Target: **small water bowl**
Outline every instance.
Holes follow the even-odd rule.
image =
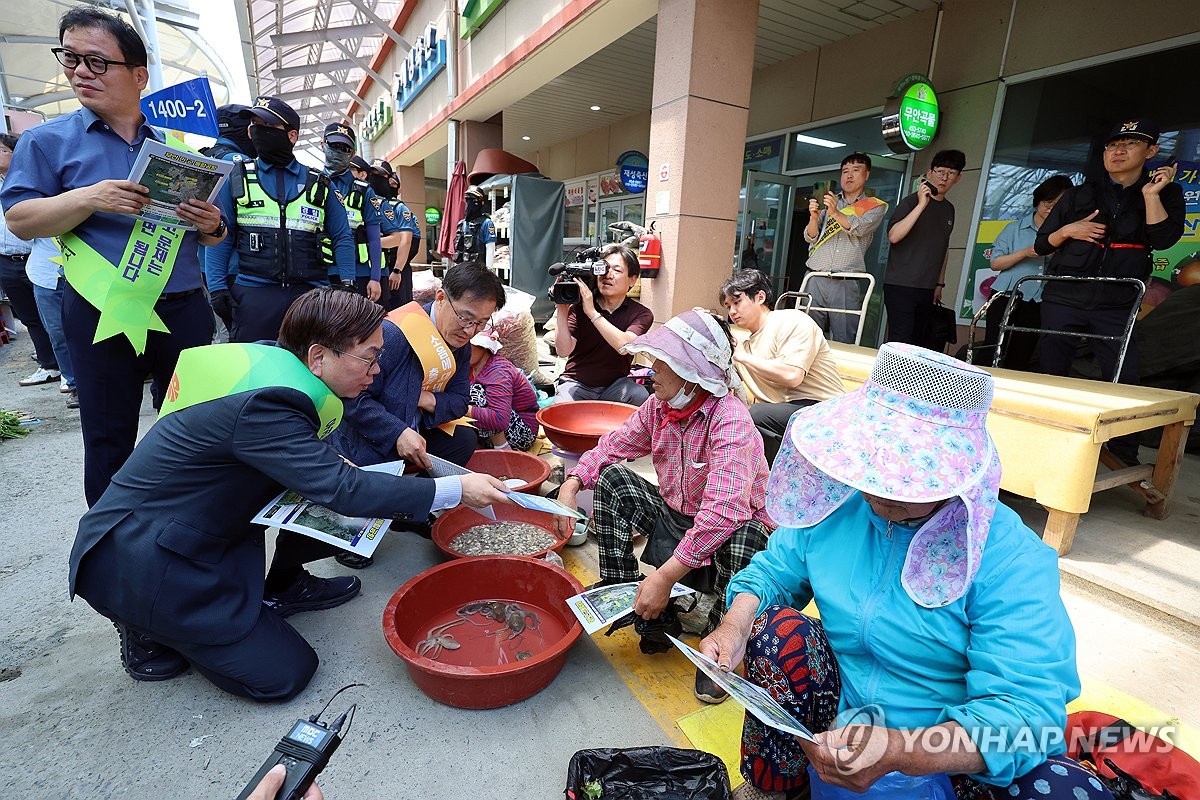
[[[574,453],[584,453],[596,446],[600,437],[620,427],[638,408],[627,404],[605,401],[570,401],[557,403],[537,411],[537,418],[552,443],[562,449]]]
[[[543,483],[550,476],[551,466],[547,461],[528,453],[508,450],[477,450],[466,465],[467,469],[499,478],[507,483],[511,480],[514,484],[509,484],[513,490],[525,493],[539,494]]]
[[[435,544],[440,550],[453,558],[487,558],[492,556],[470,556],[451,548],[450,542],[461,533],[475,526],[494,523],[493,521],[472,508],[461,505],[440,515],[432,526],[431,537]],[[555,544],[537,552],[526,554],[530,557],[537,558],[552,550],[556,552],[561,551],[568,538],[560,537],[554,530],[554,515],[513,505],[497,505],[491,506],[498,522],[519,522],[531,524],[555,537]]]
[[[529,698],[547,686],[562,669],[569,650],[583,630],[563,601],[583,590],[582,584],[566,571],[536,559],[515,556],[457,559],[420,573],[397,590],[385,608],[383,619],[384,636],[392,650],[404,661],[412,681],[431,699],[454,707],[472,709],[498,708]],[[493,619],[480,609],[459,615],[464,608],[494,600],[510,610],[511,625]],[[417,649],[431,638],[430,633],[435,631],[438,647]],[[513,628],[524,626],[515,636]]]

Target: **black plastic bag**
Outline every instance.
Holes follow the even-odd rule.
[[[565,796],[570,800],[731,800],[729,781],[723,761],[705,751],[660,747],[639,747],[623,749],[604,748],[577,751],[569,763]]]

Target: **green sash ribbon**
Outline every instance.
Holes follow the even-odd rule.
[[[173,412],[213,400],[272,386],[284,386],[303,392],[311,399],[319,418],[318,438],[324,438],[334,431],[340,423],[343,413],[343,402],[293,354],[285,349],[267,345],[230,343],[204,346],[186,349],[181,352],[159,415],[160,419]]]
[[[138,355],[144,354],[149,331],[170,332],[153,308],[170,276],[185,234],[184,229],[133,218],[133,231],[117,267],[71,230],[56,239],[61,252],[65,278],[72,288],[101,312],[93,344],[120,334],[125,335]],[[180,140],[168,136],[165,143],[172,148],[195,152]]]

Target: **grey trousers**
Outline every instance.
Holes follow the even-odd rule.
[[[812,308],[820,307],[858,310],[862,301],[858,280],[814,277],[807,282],[806,289],[812,296]],[[856,314],[834,313],[812,310],[809,315],[822,329],[830,340],[854,345],[860,317]]]

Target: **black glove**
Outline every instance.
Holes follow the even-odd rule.
[[[228,329],[232,326],[234,301],[229,290],[219,290],[211,293],[210,300],[210,304],[213,310],[216,314],[225,324]]]

